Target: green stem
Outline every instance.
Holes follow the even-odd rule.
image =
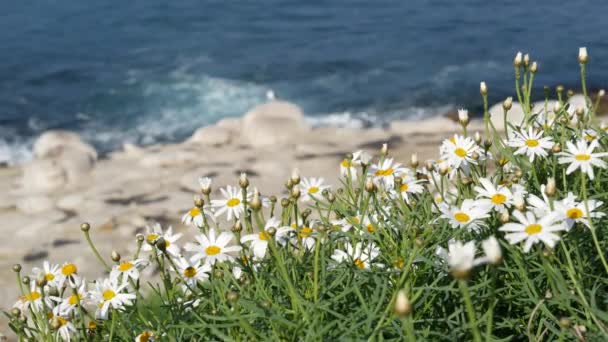
[[[84,234],[88,244],[95,255],[96,257],[109,273],[111,269],[109,266],[101,256],[100,254],[93,243],[90,237],[89,231],[85,231]]]
[[[481,336],[478,329],[476,321],[476,317],[474,309],[472,303],[469,291],[468,286],[465,280],[460,279],[458,282],[462,294],[466,309],[469,321],[469,323],[472,333],[474,342],[481,342]]]
[[[593,240],[595,246],[604,268],[608,275],[608,263],[607,263],[598,240],[595,228],[593,224],[592,217],[591,217],[588,205],[588,198],[586,186],[586,178],[584,173],[581,173],[581,183],[583,195],[585,209],[586,213],[586,217],[589,223],[589,227],[591,231]]]

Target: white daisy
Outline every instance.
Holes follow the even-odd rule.
[[[207,263],[201,264],[199,259],[194,262],[190,262],[183,257],[181,258],[177,258],[175,262],[178,270],[181,276],[186,282],[184,286],[184,291],[186,291],[190,288],[195,288],[198,282],[203,282],[207,280],[211,271],[211,265]]]
[[[406,172],[405,168],[401,167],[401,164],[397,163],[396,164],[392,158],[387,158],[382,162],[372,165],[370,169],[370,174],[373,178],[376,184],[382,184],[388,189],[394,189],[394,177],[399,177],[402,173]]]
[[[220,190],[224,198],[225,199],[219,200],[212,200],[212,205],[216,210],[215,214],[217,218],[218,217],[225,213],[229,221],[234,218],[239,219],[244,209],[244,206],[242,202],[242,198],[241,189],[237,187],[227,186],[226,189],[220,187]],[[250,194],[247,194],[247,198],[249,201]]]
[[[566,171],[567,175],[579,168],[588,175],[590,179],[594,179],[594,174],[593,167],[606,168],[606,162],[598,158],[605,157],[608,153],[604,152],[600,153],[592,153],[598,144],[598,139],[594,140],[588,145],[585,140],[581,140],[577,141],[576,145],[569,141],[567,143],[567,151],[561,152],[557,155],[561,157],[557,160],[561,164],[570,164]]]
[[[148,225],[147,227],[146,241],[148,242],[142,246],[142,250],[148,252],[153,250],[152,244],[162,237],[165,242],[165,248],[168,253],[174,256],[180,256],[181,249],[176,243],[182,236],[184,234],[180,233],[173,234],[171,225],[166,232],[163,232],[161,225],[157,222],[151,229]],[[162,254],[162,251],[158,250],[158,254]]]
[[[293,223],[289,226],[278,227],[275,237],[277,243],[283,245],[289,241],[294,247],[298,247],[301,244],[305,249],[310,250],[313,248],[316,242],[316,232],[314,228],[314,221],[311,220],[307,225],[304,225],[299,217],[297,224]]]
[[[126,282],[119,284],[117,279],[110,279],[108,278],[95,282],[95,289],[90,292],[91,299],[98,305],[98,317],[106,317],[110,308],[120,311],[124,310],[125,306],[132,306],[133,302],[136,298],[135,294],[126,291],[128,283]]]
[[[34,278],[36,279],[42,275],[45,277],[48,286],[55,287],[60,287],[60,284],[58,283],[60,272],[59,265],[55,264],[51,264],[47,261],[43,261],[43,268],[41,269],[37,267],[33,268],[32,270],[34,274]]]
[[[59,315],[69,317],[74,313],[79,313],[77,309],[79,304],[84,306],[84,303],[87,299],[89,295],[86,288],[86,283],[84,280],[80,280],[80,284],[76,287],[75,286],[76,292],[75,294],[74,291],[70,291],[67,298],[55,297],[50,297],[54,300],[58,302],[58,304],[56,307],[56,313]]]
[[[594,200],[587,200],[587,207],[586,207],[584,202],[577,202],[577,198],[573,193],[569,193],[563,200],[555,202],[555,211],[561,214],[563,219],[563,223],[566,229],[567,230],[571,229],[576,222],[583,223],[585,226],[590,227],[590,223],[587,214],[587,208],[588,210],[591,218],[597,218],[605,216],[605,213],[601,212],[593,212],[603,204],[603,202]]]
[[[204,226],[204,221],[203,214],[209,219],[213,221],[214,219],[213,214],[210,212],[212,208],[208,205],[206,205],[202,208],[196,207],[192,207],[189,211],[182,216],[182,224],[189,225],[193,223],[200,228]]]
[[[491,208],[484,202],[477,200],[465,199],[460,206],[439,206],[442,213],[442,217],[448,219],[448,220],[453,228],[466,228],[475,232],[483,224],[482,219],[489,217],[488,213]]]
[[[583,130],[583,138],[589,142],[590,142],[598,138],[599,135],[598,134],[594,129],[590,128]]]
[[[115,279],[121,276],[121,281],[126,282],[128,279],[139,280],[140,268],[143,268],[147,266],[149,262],[143,259],[137,259],[135,260],[122,260],[118,265],[114,265],[110,273],[110,278]]]
[[[310,178],[302,178],[300,184],[301,192],[302,196],[301,197],[302,201],[307,202],[314,200],[319,201],[323,200],[322,191],[331,187],[323,184],[325,179],[321,178],[316,178],[312,177]]]
[[[502,253],[500,245],[498,241],[494,236],[490,236],[490,237],[482,241],[481,245],[485,255],[485,256],[480,260],[484,262],[488,262],[492,264],[499,264],[502,260]]]
[[[69,319],[65,317],[59,316],[55,316],[54,319],[59,325],[59,329],[58,327],[57,332],[61,338],[65,341],[71,341],[71,339],[72,335],[77,334],[77,329]]]
[[[531,212],[522,213],[522,212],[515,210],[512,215],[516,218],[519,223],[508,223],[499,228],[500,231],[509,232],[504,237],[513,245],[525,240],[524,248],[524,252],[528,252],[534,243],[543,242],[548,248],[553,248],[560,238],[555,232],[564,230],[564,226],[556,223],[557,214],[552,213],[539,219]]]
[[[135,337],[135,342],[152,342],[156,341],[156,337],[155,336],[152,332],[148,331],[145,331]]]
[[[419,183],[422,183],[422,180],[418,180],[412,177],[402,177],[402,182],[399,190],[404,200],[409,204],[409,195],[414,194],[419,194],[424,192],[424,187]]]
[[[475,186],[474,191],[478,193],[477,198],[482,199],[491,207],[497,211],[500,212],[507,208],[511,206],[513,202],[513,195],[508,187],[499,185],[500,186],[495,186],[489,179],[485,178],[480,178],[479,182],[483,187]]]
[[[350,161],[347,159],[343,159],[340,164],[340,173],[341,177],[350,177],[354,182],[358,177],[357,171],[357,167],[361,166],[362,158],[363,157],[369,161],[367,154],[361,150],[360,150],[353,153],[353,157]]]
[[[200,187],[203,192],[209,192],[211,191],[212,179],[209,177],[199,177],[198,180]]]
[[[80,281],[78,274],[78,267],[73,263],[67,262],[62,265],[60,272],[56,278],[57,282],[56,283],[58,287],[65,286],[70,285],[68,286],[74,287],[78,285]]]
[[[345,243],[344,250],[338,249],[335,250],[331,257],[333,260],[339,263],[346,262],[353,263],[351,264],[360,269],[369,269],[372,262],[380,255],[380,250],[372,243],[366,246],[359,242],[354,247],[349,243]]]
[[[52,307],[52,302],[50,297],[46,296],[43,298],[41,289],[37,285],[36,287],[35,281],[30,282],[29,292],[26,288],[26,292],[24,296],[19,296],[17,302],[12,307],[17,308],[21,311],[22,315],[26,314],[27,310],[31,308],[38,311],[42,310],[43,307]]]
[[[473,268],[473,267],[483,262],[483,259],[476,259],[475,256],[476,250],[475,245],[475,241],[470,241],[464,244],[459,241],[450,240],[448,243],[448,248],[447,250],[441,247],[438,247],[435,254],[442,258],[448,265],[449,271],[455,278],[467,278]]]
[[[258,233],[245,235],[241,237],[241,243],[251,242],[251,249],[255,258],[259,260],[265,257],[268,246],[268,242],[272,237],[267,231],[271,228],[278,229],[280,226],[280,221],[275,217],[268,219],[265,225],[264,229]]]
[[[535,133],[533,128],[529,127],[528,133],[524,131],[520,132],[514,132],[514,136],[507,142],[508,145],[517,149],[514,153],[515,155],[524,154],[528,157],[530,162],[533,162],[536,157],[545,158],[548,154],[547,150],[551,149],[554,144],[551,137],[542,137],[544,133],[541,129]]]
[[[478,145],[470,137],[466,137],[455,135],[451,138],[444,140],[440,148],[441,159],[446,161],[451,166],[455,168],[465,168],[470,164],[474,164],[478,163],[473,159],[473,153],[478,152],[480,149]]]
[[[216,261],[230,261],[234,260],[234,257],[227,253],[239,252],[242,248],[239,246],[227,246],[234,237],[233,233],[225,232],[221,232],[219,236],[216,237],[216,232],[213,228],[209,230],[208,235],[200,234],[194,237],[198,243],[198,244],[189,243],[185,245],[185,250],[196,253],[190,258],[191,262],[195,262],[202,259],[207,264],[214,265]]]

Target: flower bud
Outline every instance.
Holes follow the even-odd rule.
[[[291,197],[297,200],[300,197],[301,193],[300,188],[298,186],[294,186],[291,191]]]
[[[245,172],[241,172],[240,174],[239,183],[240,187],[243,189],[247,188],[249,185],[249,181],[246,173]]]
[[[144,241],[145,238],[143,234],[139,233],[136,236],[136,240],[140,243]]]
[[[568,89],[566,94],[569,99],[571,97],[574,96],[574,90],[570,89]]]
[[[488,93],[488,89],[486,83],[482,81],[481,83],[480,81],[480,93],[482,96],[486,96]]]
[[[502,260],[502,253],[500,245],[498,241],[494,236],[490,236],[487,240],[482,241],[481,245],[487,259],[491,264],[496,265],[500,264]]]
[[[399,291],[396,298],[394,306],[394,311],[397,316],[402,318],[410,315],[412,311],[412,307],[410,302],[404,290],[399,290]]]
[[[477,160],[481,157],[480,156],[477,152],[473,152],[471,155],[471,157],[473,160]]]
[[[47,285],[48,281],[44,273],[40,273],[36,279],[36,286],[40,287],[41,288]]]
[[[580,47],[579,49],[578,60],[580,64],[586,64],[588,61],[588,53],[586,47]]]
[[[555,196],[556,192],[556,183],[554,178],[552,177],[550,177],[547,181],[547,183],[545,187],[545,193],[548,197],[552,197]]]
[[[560,102],[558,101],[556,101],[553,108],[553,112],[557,114],[558,113],[560,112],[561,108],[562,107]]]
[[[461,125],[466,127],[468,125],[469,121],[469,119],[468,110],[464,109],[459,109],[458,111],[458,115],[459,121]]]
[[[560,326],[563,328],[568,328],[570,327],[572,322],[571,321],[570,319],[566,317],[562,317],[559,321]]]
[[[387,156],[388,154],[388,145],[387,143],[383,143],[380,153],[383,156]]]
[[[230,303],[234,303],[239,300],[239,296],[238,292],[234,291],[231,290],[226,293],[226,297],[227,301],[232,302]]]
[[[520,67],[522,65],[522,61],[523,57],[522,56],[522,52],[518,51],[515,56],[514,59],[513,63],[515,67]]]
[[[522,196],[520,195],[515,195],[514,198],[514,205],[516,209],[523,212],[526,208],[526,205],[524,200]]]
[[[198,196],[194,196],[193,201],[195,207],[199,208],[199,209],[203,207],[205,202],[204,201],[203,199]]]
[[[288,198],[282,198],[281,201],[281,206],[284,208],[288,206],[289,206],[290,202]]]
[[[561,144],[559,143],[555,143],[552,148],[552,152],[554,153],[558,153],[562,151],[561,146]]]
[[[447,163],[440,163],[439,165],[439,169],[438,171],[441,176],[445,176],[449,171],[449,167],[448,167]]]
[[[376,187],[371,177],[369,177],[366,179],[365,186],[365,190],[370,193],[374,192],[376,189]]]
[[[582,107],[578,107],[575,112],[576,114],[579,118],[583,117],[584,113],[584,108]]]
[[[166,251],[167,244],[164,238],[162,236],[157,239],[156,240],[154,243],[157,249],[164,252],[165,251]]]
[[[30,283],[30,277],[26,276],[22,277],[22,283],[27,285],[28,284]]]
[[[255,211],[257,211],[261,209],[262,205],[259,192],[258,192],[257,188],[254,188],[253,197],[251,201],[249,203],[250,208]]]
[[[411,156],[410,164],[413,169],[414,167],[414,169],[418,167],[419,163],[418,157],[417,153],[413,153]]]
[[[294,185],[291,179],[288,179],[285,184],[285,187],[289,190],[291,190],[292,189]]]
[[[199,184],[201,188],[201,192],[206,195],[209,195],[211,192],[211,186],[212,182],[211,178],[207,177],[203,177],[199,178]]]
[[[488,139],[484,140],[484,146],[487,151],[491,146],[492,146],[493,142],[491,139]]]
[[[277,229],[274,227],[270,227],[265,231],[272,237],[274,237],[276,235]]]
[[[507,97],[503,102],[503,108],[505,111],[509,111],[512,107],[513,98],[511,97]]]
[[[510,218],[509,213],[507,210],[501,211],[499,219],[501,223],[505,224],[509,222]]]
[[[90,224],[85,222],[86,223],[82,223],[80,227],[83,232],[87,232],[89,231],[91,227]]]
[[[604,96],[605,95],[605,91],[604,89],[600,89],[598,92],[598,97],[600,97],[600,98]]]
[[[538,69],[538,66],[536,61],[535,61],[531,64],[530,68],[530,72],[532,73],[536,73]]]
[[[528,67],[530,63],[530,58],[529,54],[526,53],[523,58],[523,63],[525,67]]]
[[[12,270],[16,273],[19,273],[21,271],[22,267],[20,264],[15,264],[12,266]]]
[[[478,145],[480,145],[482,140],[481,136],[479,132],[475,132],[474,137],[474,142]]]
[[[299,184],[301,179],[300,176],[299,170],[296,168],[295,167],[292,171],[290,179],[291,180],[293,185],[295,185]]]
[[[236,234],[236,233],[240,233],[242,230],[242,225],[240,221],[241,220],[236,220],[231,229],[232,232]]]
[[[111,253],[111,257],[112,261],[116,262],[116,263],[120,262],[121,258],[121,256],[117,251],[113,250]]]
[[[11,309],[10,313],[13,317],[17,317],[21,316],[21,310],[17,308],[12,308],[14,309]]]

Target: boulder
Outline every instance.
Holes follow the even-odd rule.
[[[244,115],[242,122],[241,131],[243,142],[255,147],[272,146],[276,146],[292,142],[298,137],[310,130],[310,126],[305,121],[302,110],[297,106],[288,102],[274,100],[255,107]]]
[[[37,160],[33,160],[23,166],[22,170],[23,174],[19,184],[22,190],[27,193],[50,192],[58,189],[64,186],[67,182],[67,177],[65,171],[59,161],[51,159],[41,159]]]
[[[92,159],[97,161],[98,155],[95,149],[90,145],[84,142],[78,134],[67,131],[55,130],[53,131],[47,131],[40,136],[34,144],[33,149],[33,153],[36,158],[55,157],[61,154],[62,150],[66,148],[69,148],[81,151]]]
[[[215,146],[217,147],[228,144],[230,143],[233,137],[231,130],[215,125],[213,126],[201,127],[195,131],[193,135],[189,138],[188,142],[208,146]]]
[[[505,131],[504,122],[504,111],[502,102],[499,102],[491,107],[489,110],[491,120],[496,130],[501,131]],[[513,102],[512,107],[507,114],[507,118],[508,122],[518,126],[523,120],[524,118],[524,113],[523,108],[519,102]]]
[[[52,200],[48,196],[40,195],[35,195],[31,196],[26,196],[18,199],[16,203],[16,209],[25,214],[35,214],[48,211],[54,208]]]

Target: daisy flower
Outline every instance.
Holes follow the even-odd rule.
[[[211,192],[212,179],[209,177],[199,177],[198,180],[200,187],[203,193],[207,193]]]
[[[346,261],[352,263],[356,267],[360,269],[369,269],[371,262],[379,256],[380,251],[373,243],[367,246],[365,246],[360,242],[353,247],[349,242],[345,244],[344,250],[336,249],[330,258],[338,263],[342,263]]]
[[[52,302],[50,297],[46,296],[43,298],[41,290],[37,285],[36,287],[35,281],[30,281],[30,287],[29,292],[26,292],[24,296],[19,296],[17,302],[12,307],[17,308],[21,311],[22,315],[25,315],[28,309],[32,308],[38,311],[42,310],[43,307],[52,307]]]
[[[353,157],[351,160],[343,159],[340,164],[340,173],[341,177],[350,177],[353,181],[357,179],[358,175],[357,174],[357,167],[361,166],[362,160],[367,160],[368,163],[371,157],[361,150],[360,150],[353,153]]]
[[[155,335],[151,332],[149,331],[145,331],[135,337],[135,342],[152,342],[156,341]]]
[[[54,287],[61,287],[58,283],[60,272],[59,265],[55,264],[51,264],[47,261],[43,261],[43,268],[34,267],[32,270],[34,274],[34,278],[36,279],[40,276],[43,275],[47,281],[47,285]]]
[[[468,166],[470,164],[474,164],[478,163],[473,158],[473,153],[477,152],[481,149],[477,146],[472,138],[455,135],[453,137],[445,140],[440,147],[441,159],[446,161],[451,166],[455,168],[460,168]]]
[[[140,275],[139,269],[144,267],[148,265],[148,261],[143,259],[138,259],[134,260],[125,260],[121,261],[118,265],[114,265],[110,273],[110,278],[113,279],[120,277],[123,282],[129,279],[138,280]]]
[[[289,226],[278,227],[275,237],[277,243],[283,245],[289,242],[296,247],[301,243],[304,248],[309,250],[313,248],[316,242],[315,230],[313,227],[315,222],[312,220],[306,225],[302,223],[302,219],[298,218],[297,223],[293,223]]]
[[[80,302],[82,306],[82,304],[88,297],[88,293],[86,287],[86,283],[84,280],[80,280],[80,284],[75,288],[77,293],[70,292],[68,298],[54,297],[50,297],[54,300],[58,302],[58,304],[56,307],[56,314],[63,316],[70,316],[74,313],[80,313],[77,309]]]
[[[524,154],[528,157],[529,161],[533,162],[536,157],[545,158],[548,154],[547,150],[551,149],[554,144],[551,137],[542,137],[544,133],[541,129],[535,133],[533,128],[529,128],[528,132],[523,131],[521,132],[514,132],[514,136],[507,143],[508,145],[517,149],[514,153],[515,155]]]
[[[255,258],[259,260],[264,258],[267,251],[268,246],[268,242],[272,237],[267,231],[271,228],[277,229],[280,225],[280,221],[275,217],[268,219],[265,225],[264,229],[258,233],[245,235],[241,237],[241,243],[251,242],[251,249]]]
[[[328,186],[323,184],[325,179],[321,178],[316,178],[313,177],[309,178],[302,178],[300,184],[302,196],[301,197],[302,201],[307,202],[314,200],[319,201],[323,199],[321,194],[324,189],[331,188]]]
[[[598,138],[598,134],[594,129],[588,128],[583,131],[583,138],[589,142],[590,142]]]
[[[587,209],[588,209],[591,218],[597,218],[605,216],[605,213],[601,212],[592,212],[603,204],[603,202],[590,199],[587,202],[587,208],[585,206],[585,202],[577,202],[577,198],[573,193],[569,193],[563,200],[555,202],[555,211],[561,214],[563,218],[563,223],[566,230],[570,230],[576,222],[583,223],[585,226],[590,227],[590,223],[587,214]]]
[[[524,248],[524,252],[528,252],[535,243],[542,242],[549,248],[553,248],[560,238],[555,232],[564,230],[564,227],[556,222],[557,215],[554,213],[547,215],[539,219],[531,212],[522,213],[522,212],[515,210],[512,215],[516,218],[519,223],[508,223],[499,228],[500,231],[509,232],[504,237],[513,245],[525,240]]]
[[[197,282],[203,282],[207,280],[211,271],[211,266],[207,263],[201,265],[200,260],[193,262],[189,262],[184,257],[178,258],[175,262],[178,270],[181,276],[186,282],[184,286],[184,291],[189,290],[189,288],[194,288],[197,286]]]
[[[152,246],[158,239],[162,237],[165,242],[165,248],[168,253],[174,256],[180,256],[181,249],[176,243],[182,236],[184,234],[180,233],[173,234],[172,228],[170,225],[166,232],[163,232],[161,225],[157,222],[151,229],[148,225],[147,227],[146,241],[148,242],[142,246],[142,250],[148,252],[153,250]],[[160,254],[163,252],[159,250],[158,253]]]
[[[234,237],[233,233],[225,232],[221,232],[219,236],[216,235],[216,231],[213,228],[209,230],[208,235],[202,234],[195,236],[198,244],[188,243],[184,246],[186,250],[195,253],[189,261],[194,262],[201,260],[213,266],[218,261],[230,261],[234,260],[234,257],[227,253],[239,252],[242,248],[239,246],[227,246]]]
[[[499,212],[504,210],[512,205],[513,197],[511,192],[508,187],[504,186],[495,186],[489,179],[485,178],[480,178],[479,181],[482,187],[476,186],[474,187],[474,191],[478,193],[477,198],[483,200],[492,208]]]
[[[481,224],[480,220],[489,217],[488,213],[491,208],[484,202],[477,200],[466,199],[462,203],[460,207],[456,206],[439,206],[442,213],[441,217],[448,219],[448,220],[453,228],[466,228],[473,231],[478,230]]]
[[[70,320],[64,317],[60,316],[56,316],[53,318],[59,325],[59,329],[58,327],[57,332],[61,338],[65,341],[70,341],[73,334],[77,333],[77,330],[73,324]]]
[[[383,184],[388,189],[393,189],[394,185],[394,178],[399,176],[407,170],[398,163],[394,163],[394,161],[392,158],[388,158],[383,161],[376,164],[372,165],[370,170],[370,174],[373,178],[375,183],[379,184]]]
[[[441,247],[437,248],[436,254],[444,260],[447,264],[450,272],[454,277],[462,279],[463,278],[467,278],[472,268],[484,262],[482,258],[476,259],[475,256],[476,250],[475,245],[475,241],[470,241],[464,244],[460,241],[454,241],[452,240],[448,242],[448,248],[447,250]]]
[[[495,265],[500,263],[502,260],[502,253],[500,245],[498,241],[494,236],[491,236],[487,239],[482,241],[481,245],[485,255],[480,261],[487,262]]]
[[[131,306],[136,298],[136,294],[129,293],[125,290],[128,286],[128,282],[126,282],[119,284],[117,279],[112,279],[108,278],[95,282],[95,289],[90,292],[90,295],[93,301],[98,304],[98,317],[106,317],[110,308],[120,311],[124,310],[125,306]]]
[[[419,194],[424,192],[424,187],[418,183],[423,182],[412,177],[402,177],[402,182],[399,191],[406,202],[409,203],[409,195],[414,194]]]
[[[594,140],[588,145],[585,140],[580,140],[576,142],[576,145],[569,141],[567,143],[567,151],[561,152],[557,155],[561,157],[557,160],[561,164],[570,164],[565,172],[569,174],[580,168],[582,172],[588,174],[590,180],[594,178],[593,166],[602,168],[606,168],[606,162],[598,158],[605,157],[608,153],[604,152],[600,153],[592,153],[598,144],[598,139]]]
[[[63,286],[67,283],[69,286],[74,287],[79,283],[78,269],[76,264],[67,262],[69,263],[64,263],[60,269],[60,272],[56,278],[57,280],[56,284],[59,287]]]
[[[182,224],[189,225],[193,223],[200,228],[204,226],[204,219],[203,215],[212,220],[214,220],[213,215],[209,212],[212,208],[208,205],[206,205],[202,208],[196,207],[192,207],[189,211],[182,216]]]
[[[216,209],[215,215],[218,217],[225,213],[229,221],[234,218],[239,219],[244,209],[244,206],[242,202],[242,198],[241,189],[237,187],[227,186],[225,189],[220,187],[220,190],[224,199],[220,200],[211,200],[212,207]],[[247,199],[249,199],[249,194],[247,194]]]

